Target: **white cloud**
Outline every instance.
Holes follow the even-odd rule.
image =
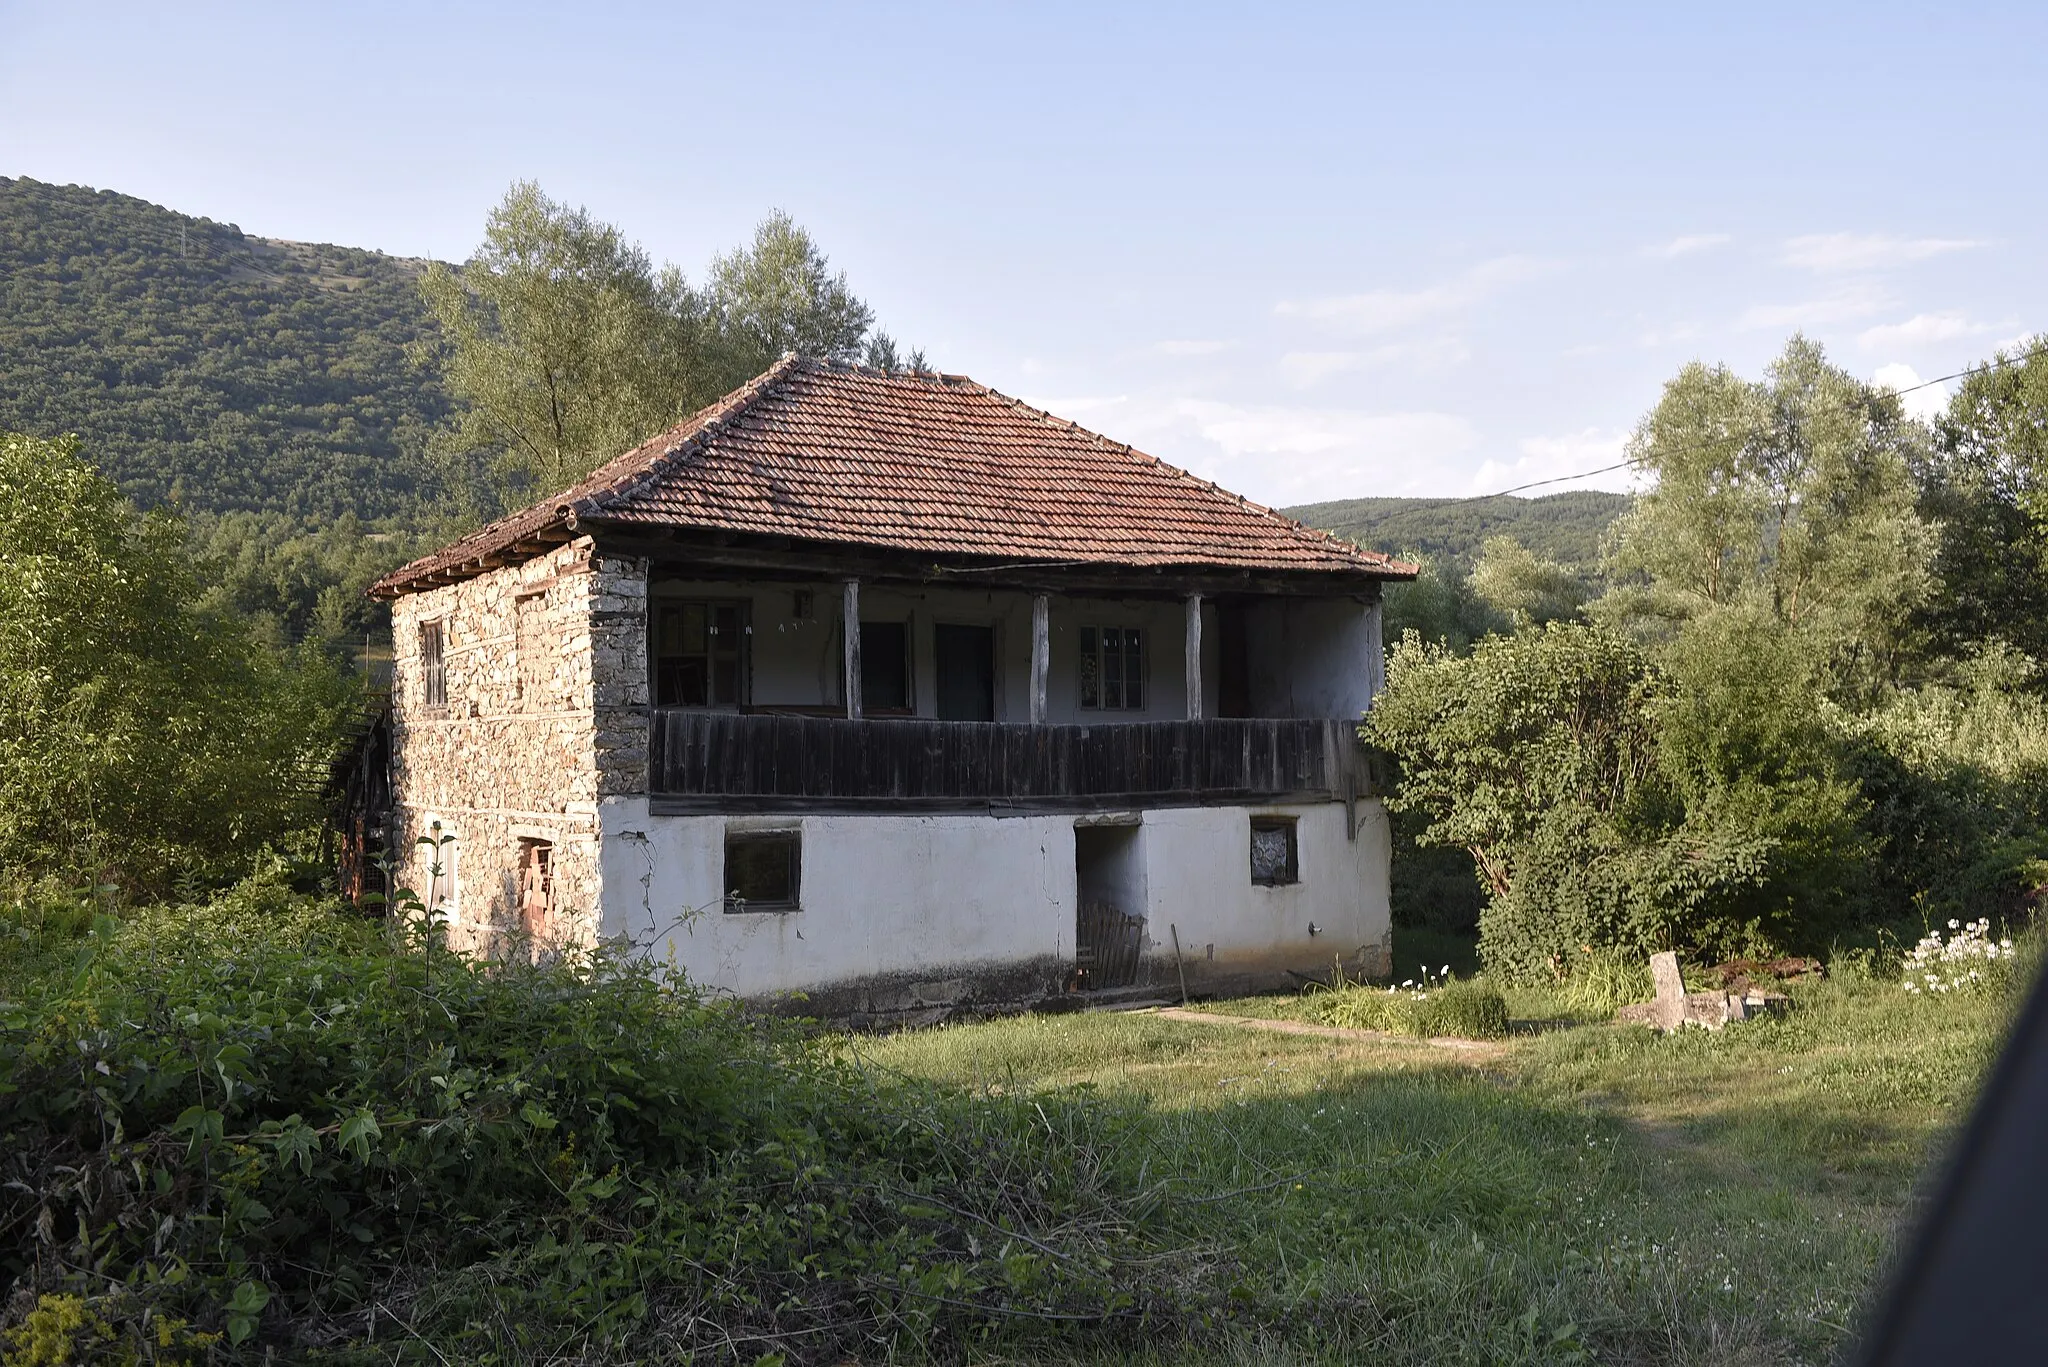
[[[1442,486],[1442,466],[1472,451],[1477,439],[1467,418],[1438,412],[1373,412],[1346,408],[1237,404],[1173,395],[1116,395],[1026,400],[1048,411],[1072,418],[1257,501],[1274,506],[1377,494],[1419,493]]]
[[[1949,393],[1947,383],[1933,384],[1921,388],[1921,378],[1912,367],[1903,363],[1892,363],[1880,367],[1872,373],[1871,380],[1872,385],[1897,391],[1913,390],[1902,394],[1902,404],[1909,415],[1929,420],[1947,408]]]
[[[1447,368],[1461,364],[1470,358],[1470,348],[1459,338],[1447,336],[1416,343],[1392,343],[1363,350],[1297,351],[1284,354],[1279,361],[1280,372],[1289,384],[1298,389],[1305,389],[1335,375],[1363,371],[1400,363],[1431,369]]]
[[[1669,260],[1711,249],[1729,243],[1732,239],[1731,235],[1723,233],[1682,235],[1667,242],[1643,248],[1639,254],[1656,259]]]
[[[1625,490],[1635,486],[1629,469],[1605,469],[1624,461],[1627,433],[1591,427],[1559,436],[1533,436],[1519,441],[1520,457],[1510,460],[1487,458],[1472,476],[1468,491],[1471,496],[1482,496],[1541,481],[1560,481],[1527,491],[1530,496],[1587,488]],[[1602,473],[1584,475],[1588,470]]]
[[[1359,336],[1397,331],[1460,314],[1506,286],[1554,274],[1558,264],[1524,256],[1505,256],[1478,263],[1452,280],[1413,291],[1379,290],[1299,301],[1283,301],[1275,306],[1276,314],[1324,322]]]
[[[1665,328],[1648,330],[1639,334],[1636,339],[1637,345],[1644,348],[1657,348],[1694,341],[1701,336],[1703,330],[1700,325],[1693,323],[1680,323]]]
[[[1822,326],[1859,321],[1886,310],[1894,302],[1887,294],[1868,285],[1852,285],[1822,297],[1790,304],[1752,305],[1737,318],[1736,327],[1748,330],[1762,329],[1783,330]]]
[[[1981,245],[1973,240],[1933,238],[1904,238],[1871,234],[1838,233],[1807,235],[1786,240],[1779,259],[1783,264],[1821,272],[1867,271],[1901,266]]]
[[[1233,344],[1223,340],[1175,339],[1157,342],[1153,349],[1160,354],[1177,357],[1212,355],[1225,350]]]
[[[1960,312],[1947,312],[1938,314],[1920,314],[1902,322],[1871,327],[1858,335],[1857,343],[1868,349],[1878,350],[1943,341],[1984,334],[1993,330],[1992,325],[1970,323]]]

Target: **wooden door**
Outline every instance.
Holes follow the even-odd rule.
[[[994,721],[994,635],[991,627],[941,623],[934,626],[934,651],[936,671],[936,712],[940,720]]]

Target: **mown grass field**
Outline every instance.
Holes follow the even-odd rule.
[[[869,1066],[1008,1095],[1081,1090],[1131,1113],[1130,1141],[1151,1176],[1171,1175],[1180,1201],[1203,1212],[1218,1256],[1233,1260],[1248,1303],[1288,1305],[1289,1314],[1232,1326],[1195,1360],[1242,1362],[1579,1362],[1756,1364],[1830,1361],[1848,1342],[1924,1170],[1963,1115],[2008,1019],[2003,997],[1924,1000],[1889,982],[1840,979],[1795,988],[1798,1009],[1786,1018],[1664,1039],[1641,1029],[1594,1024],[1527,1031],[1483,1048],[1452,1050],[1423,1041],[1325,1039],[1119,1013],[1023,1018],[855,1042]],[[1239,1014],[1299,1015],[1291,998],[1224,1004]],[[1180,1346],[1158,1360],[1191,1360]]]

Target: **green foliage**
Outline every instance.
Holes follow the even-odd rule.
[[[1838,656],[1837,671],[1885,676],[1902,642],[1900,623],[1928,592],[1933,533],[1916,511],[1912,470],[1927,448],[1927,431],[1904,415],[1897,398],[1829,364],[1818,345],[1796,336],[1760,383],[1742,380],[1723,367],[1690,364],[1673,380],[1631,441],[1631,454],[1657,481],[1617,525],[1607,571],[1618,585],[1595,609],[1608,622],[1676,624],[1729,606],[1748,605],[1812,633]]]
[[[1966,377],[1936,427],[1936,440],[1922,473],[1922,510],[1938,526],[1939,544],[1934,566],[1940,590],[1919,608],[1918,621],[1936,652],[1958,660],[1974,655],[1983,642],[2001,639],[2037,660],[2048,659],[2048,536],[2043,536],[2043,494],[2048,491],[2048,335],[2029,340]]]
[[[337,659],[354,659],[364,650],[366,639],[386,636],[389,628],[389,607],[366,598],[364,590],[377,578],[439,544],[434,532],[374,531],[349,514],[312,531],[301,531],[282,519],[248,512],[191,521],[190,548],[207,581],[203,607],[241,620],[257,639],[278,650],[306,643]]]
[[[257,882],[205,908],[167,908],[97,925],[70,966],[0,1008],[0,1283],[52,1307],[68,1296],[122,1344],[144,1350],[153,1321],[181,1319],[249,1359],[383,1337],[393,1315],[453,1361],[760,1355],[829,1362],[894,1346],[948,1355],[996,1328],[1027,1337],[1033,1322],[1169,1327],[1211,1273],[1153,1243],[1163,1227],[1118,1165],[1121,1120],[1106,1107],[968,1098],[922,1085],[877,1081],[828,1048],[704,1002],[635,953],[607,948],[545,964],[472,962],[410,932],[342,915]]]
[[[421,278],[421,293],[440,330],[421,356],[445,368],[449,388],[466,404],[450,435],[458,449],[494,452],[497,481],[517,489],[552,490],[571,484],[589,470],[658,433],[720,393],[718,373],[704,362],[702,303],[673,266],[657,272],[645,252],[584,210],[552,201],[530,182],[521,182],[489,213],[484,244],[460,272],[435,262]]]
[[[173,502],[195,511],[251,510],[309,526],[350,513],[372,519],[408,515],[435,491],[416,458],[453,406],[438,377],[411,364],[406,351],[432,331],[416,287],[421,264],[365,250],[263,239],[114,193],[0,177],[0,427],[48,438],[77,433],[119,486],[145,508]]]
[[[733,385],[770,367],[785,351],[848,361],[866,359],[892,369],[900,362],[894,340],[874,329],[874,311],[851,292],[844,272],[831,272],[827,257],[808,233],[780,209],[758,224],[748,246],[716,258],[711,267],[708,303]],[[921,369],[923,356],[916,354],[911,363]]]
[[[265,842],[279,840],[307,823],[339,719],[356,701],[348,680],[312,654],[281,655],[258,646],[243,623],[208,609],[178,521],[160,514],[142,517],[78,456],[75,444],[0,433],[0,866],[17,878],[57,873],[144,890],[164,888],[175,873],[217,876],[243,866]]]
[[[1585,602],[1592,596],[1588,577],[1557,561],[1537,556],[1510,536],[1500,535],[1488,537],[1468,579],[1473,593],[1518,629],[1577,619]]]
[[[1631,503],[1628,495],[1594,491],[1577,491],[1530,498],[1511,496],[1463,499],[1439,498],[1367,498],[1308,504],[1282,510],[1285,514],[1375,550],[1393,554],[1415,551],[1459,569],[1469,568],[1489,536],[1508,535],[1539,556],[1589,574],[1599,568],[1602,536]]]
[[[1468,658],[1408,636],[1393,652],[1388,688],[1367,718],[1365,733],[1397,760],[1400,778],[1389,807],[1426,819],[1419,841],[1469,850],[1490,895],[1481,919],[1481,949],[1489,970],[1511,983],[1569,975],[1588,946],[1641,952],[1680,945],[1717,953],[1826,940],[1846,911],[1861,843],[1856,831],[1857,789],[1840,773],[1839,747],[1813,712],[1799,655],[1762,620],[1743,627],[1730,618],[1715,633],[1697,632],[1662,671],[1629,639],[1596,627],[1559,625],[1480,642]]]
[[[1414,582],[1390,584],[1384,587],[1383,632],[1387,640],[1398,640],[1412,630],[1425,642],[1443,643],[1461,654],[1482,637],[1511,629],[1510,621],[1474,592],[1467,578],[1452,563],[1418,552],[1404,552],[1420,570]]]
[[[1351,1028],[1372,1029],[1417,1036],[1486,1039],[1504,1037],[1508,1032],[1507,1004],[1500,990],[1482,977],[1465,979],[1441,978],[1434,985],[1385,987],[1347,985],[1313,996],[1311,1015],[1322,1023]]]

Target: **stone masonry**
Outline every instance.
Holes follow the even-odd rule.
[[[400,884],[426,897],[433,882],[454,945],[489,954],[519,923],[519,875],[525,841],[551,846],[554,909],[544,935],[560,942],[590,944],[596,939],[600,891],[598,802],[604,797],[644,791],[646,784],[648,680],[646,674],[647,569],[644,561],[600,556],[585,537],[545,554],[462,582],[400,597],[394,603],[394,855]],[[446,705],[426,705],[422,630],[432,622],[441,628]],[[413,843],[436,823],[456,839],[443,857],[444,878],[430,880],[431,855]]]

